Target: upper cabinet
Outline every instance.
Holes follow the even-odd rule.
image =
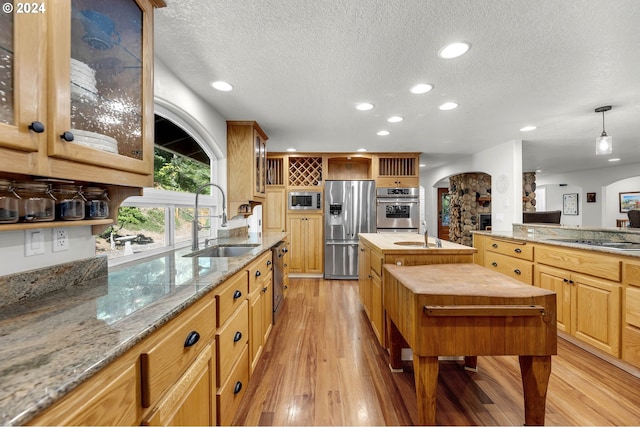
[[[400,153],[398,154],[389,154],[379,155],[375,164],[375,178],[377,187],[419,187],[419,153]]]
[[[227,170],[229,215],[232,217],[238,215],[249,215],[254,205],[264,202],[266,192],[267,174],[267,155],[266,142],[268,138],[256,121],[227,121],[227,155],[228,159]],[[252,179],[246,179],[249,173]]]
[[[0,19],[0,79],[5,94],[0,100],[0,171],[5,172],[138,187],[149,186],[153,183],[153,7],[164,6],[164,0],[114,0],[107,2],[87,0],[42,2],[42,10],[36,13],[1,14]]]

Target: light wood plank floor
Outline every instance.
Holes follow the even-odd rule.
[[[278,321],[273,330],[234,421],[235,425],[408,425],[417,423],[417,415],[413,379],[410,362],[403,373],[390,373],[387,354],[378,344],[359,301],[357,281],[327,281],[320,279],[292,279],[290,291]],[[558,352],[553,358],[547,401],[546,425],[640,425],[640,379],[600,359],[560,338]],[[437,424],[442,425],[523,425],[524,417],[520,372],[517,357],[478,357],[479,373],[466,372],[456,361],[441,361],[437,401]]]

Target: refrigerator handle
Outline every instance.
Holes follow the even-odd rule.
[[[351,238],[355,237],[353,232],[355,225],[355,210],[354,208],[355,206],[353,194],[354,184],[350,182],[350,192],[349,196],[350,200],[348,205],[350,209],[351,213],[350,224],[350,228],[348,232],[349,233]]]

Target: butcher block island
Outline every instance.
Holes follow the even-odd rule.
[[[421,424],[435,424],[436,393],[438,374],[438,356],[474,356],[469,358],[475,368],[475,356],[484,355],[519,355],[524,395],[525,425],[544,425],[546,393],[551,369],[551,355],[557,354],[556,297],[554,292],[524,284],[508,276],[474,264],[407,266],[384,265],[383,306],[386,312],[390,346],[391,368],[401,368],[400,349],[407,344],[412,348],[419,420]]]
[[[425,246],[425,236],[417,233],[360,233],[359,238],[359,290],[361,301],[374,331],[381,345],[386,346],[386,324],[384,310],[382,304],[384,276],[382,268],[383,264],[391,264],[405,266],[435,264],[447,264],[472,263],[474,254],[478,251],[474,248],[447,241],[438,241],[432,237],[428,237],[428,245]]]

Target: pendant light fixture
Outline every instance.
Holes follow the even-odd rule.
[[[604,119],[604,113],[612,109],[612,106],[603,106],[595,109],[595,113],[602,113],[603,124],[603,128],[602,133],[600,137],[596,138],[596,155],[604,155],[611,154],[612,150],[613,138],[610,136],[608,136],[605,130]]]

